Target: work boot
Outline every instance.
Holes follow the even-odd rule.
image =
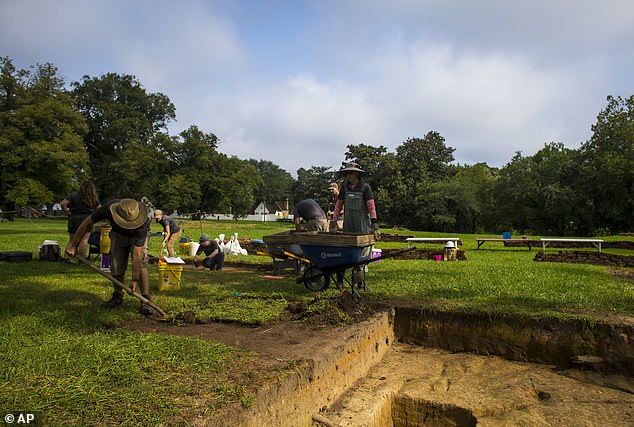
[[[142,303],[140,307],[139,312],[145,316],[148,316],[154,314],[154,309],[146,303]]]
[[[115,308],[119,306],[123,303],[123,299],[124,299],[123,293],[114,291],[112,295],[110,299],[110,300],[107,301],[102,305],[106,308]]]
[[[142,302],[140,308],[140,313],[146,316],[150,315],[154,313],[154,309],[151,306],[144,302]],[[152,296],[148,295],[143,295],[143,297],[150,301]]]

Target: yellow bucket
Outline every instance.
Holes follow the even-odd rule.
[[[182,264],[172,264],[161,261],[159,261],[158,268],[159,272],[158,281],[158,291],[172,291],[180,289],[181,281],[181,275],[183,268]]]
[[[180,252],[181,255],[188,255],[189,253],[189,242],[184,242],[186,243],[181,243],[179,244]]]
[[[110,246],[111,242],[109,235],[109,231],[110,232],[112,227],[109,225],[104,225],[101,227],[100,240],[100,253],[103,254],[108,254],[110,250]]]

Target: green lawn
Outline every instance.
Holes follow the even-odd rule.
[[[245,383],[230,376],[231,366],[248,366],[250,355],[230,347],[193,338],[144,334],[114,327],[126,320],[139,318],[137,301],[129,297],[120,309],[104,311],[99,304],[108,298],[112,288],[109,282],[85,266],[37,261],[37,249],[44,239],[58,240],[62,249],[67,240],[66,221],[41,219],[0,223],[0,251],[32,251],[35,261],[22,264],[0,263],[0,403],[1,413],[33,412],[48,425],[157,425],[173,425],[183,421],[183,412],[206,413],[233,401],[248,407],[252,400]],[[475,238],[488,236],[461,235],[468,261],[445,263],[391,259],[369,265],[367,281],[373,292],[361,294],[365,300],[398,298],[416,301],[422,306],[441,306],[445,309],[524,313],[531,316],[569,316],[573,312],[607,312],[634,314],[632,280],[612,275],[606,267],[586,265],[534,262],[535,249],[503,247],[500,242],[478,250]],[[289,302],[303,300],[310,305],[324,304],[340,292],[333,289],[314,295],[297,283],[289,272],[284,279],[263,278],[261,273],[215,272],[185,269],[182,274],[183,285],[178,292],[157,293],[158,270],[152,265],[150,271],[152,293],[157,304],[172,315],[191,310],[200,318],[261,324],[281,316]],[[288,223],[204,222],[184,222],[184,235],[196,239],[203,233],[229,236],[237,232],[240,238],[257,238],[291,228]],[[252,255],[227,257],[255,263],[270,263],[270,258]],[[150,252],[158,256],[160,237],[150,239]],[[441,237],[440,233],[422,233],[399,230],[399,234]],[[382,243],[378,247],[404,247],[405,243]],[[623,237],[609,237],[604,240],[623,240]],[[153,231],[161,230],[153,223]]]

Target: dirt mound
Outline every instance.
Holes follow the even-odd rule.
[[[361,299],[355,298],[346,290],[341,293],[337,298],[323,298],[320,294],[316,294],[313,299],[307,302],[302,300],[290,303],[287,309],[289,316],[289,320],[296,321],[310,322],[315,324],[330,325],[346,325],[358,322],[364,320],[373,315],[376,311],[375,307]]]

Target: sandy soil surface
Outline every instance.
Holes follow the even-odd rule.
[[[634,426],[634,383],[631,378],[585,371],[558,371],[549,366],[507,361],[498,357],[466,354],[451,354],[441,350],[410,346],[397,343],[379,365],[372,369],[369,375],[342,396],[338,402],[321,414],[336,425],[343,426],[371,425],[379,413],[390,419],[383,425],[442,425],[456,425],[466,425],[499,426]],[[423,419],[438,422],[435,424],[422,424]]]

